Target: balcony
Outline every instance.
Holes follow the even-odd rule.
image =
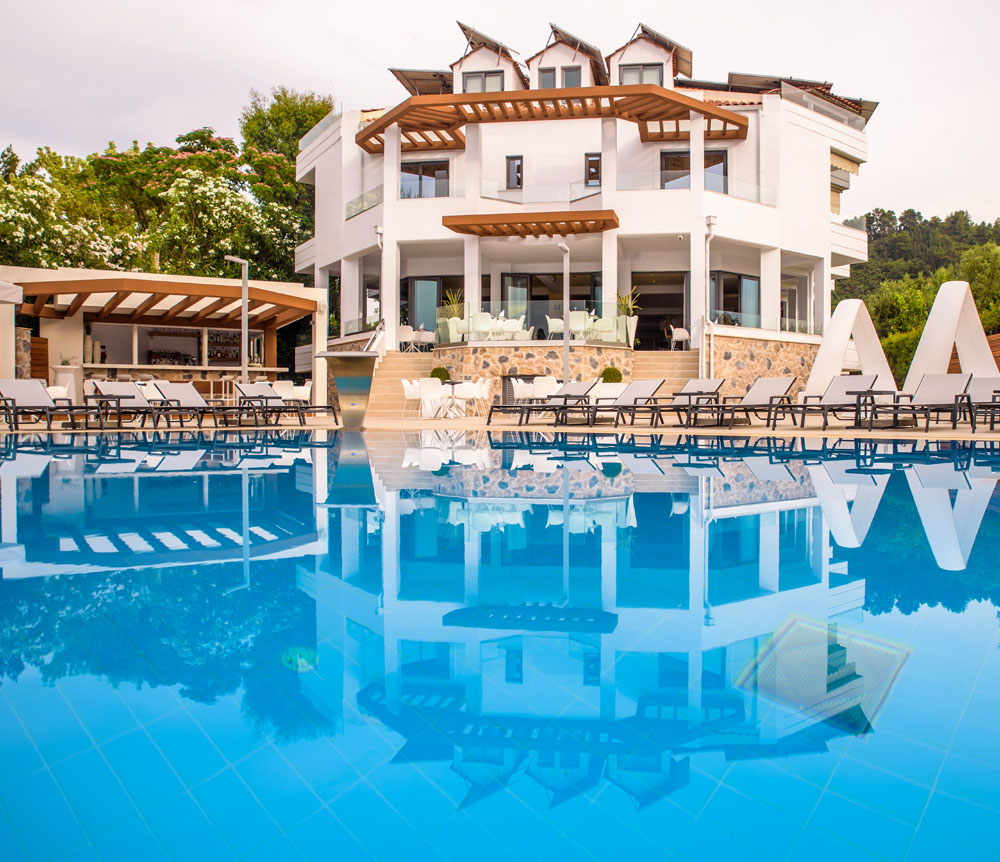
[[[434,327],[436,344],[452,344],[466,342],[537,342],[541,339],[562,341],[567,333],[562,300],[530,300],[522,299],[488,304],[489,308],[468,310],[462,301],[437,307],[433,321],[413,320],[427,329]],[[571,341],[622,345],[626,344],[626,323],[615,302],[604,303],[592,300],[571,300],[568,318],[568,334]]]
[[[383,186],[380,185],[368,191],[347,202],[345,206],[345,220],[350,219],[382,203],[383,201]]]
[[[618,174],[618,191],[691,189],[690,172],[685,170],[651,170],[636,172],[624,172]],[[775,197],[773,189],[747,181],[710,172],[705,172],[705,191],[729,196],[771,207],[775,207]]]
[[[315,261],[315,251],[316,243],[315,236],[297,246],[295,250],[294,264],[295,272],[300,273],[312,271]]]
[[[518,204],[561,203],[570,203],[600,194],[602,188],[598,185],[589,185],[583,179],[567,184],[549,184],[531,185],[520,188],[508,188],[504,181],[483,178],[481,196],[484,198]]]
[[[831,227],[831,262],[832,266],[838,266],[866,261],[868,256],[867,216],[842,211],[838,213],[830,213]]]

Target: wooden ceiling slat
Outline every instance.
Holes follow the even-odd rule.
[[[442,224],[457,233],[487,237],[515,237],[564,235],[582,233],[596,233],[618,227],[618,218],[612,209],[591,211],[560,211],[511,214],[477,214],[443,217]]]
[[[89,296],[89,294],[81,293],[77,293],[66,310],[66,316],[71,317],[77,314],[84,304]]]
[[[33,310],[33,314],[38,315],[45,306],[52,294],[46,293],[38,293],[35,297],[32,308]]]
[[[220,298],[201,309],[196,312],[190,321],[193,326],[209,319],[215,312],[231,303],[231,300],[227,298]]]
[[[98,314],[99,319],[105,319],[131,294],[131,290],[120,290],[107,302]]]
[[[230,322],[239,319],[242,313],[242,303],[239,306],[226,314],[220,319],[224,322]],[[259,300],[250,300],[248,303],[248,314],[265,303]]]
[[[171,308],[165,311],[162,320],[165,322],[177,319],[181,313],[193,305],[200,301],[203,297],[187,297],[174,304]]]
[[[153,307],[166,297],[166,294],[158,293],[153,293],[146,299],[141,302],[132,312],[132,316],[137,319],[142,317]]]

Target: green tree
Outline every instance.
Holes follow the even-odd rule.
[[[294,165],[297,158],[299,140],[321,120],[335,109],[333,97],[309,92],[298,92],[282,86],[273,88],[269,97],[256,90],[250,90],[250,103],[243,108],[240,117],[240,130],[245,148],[254,148],[261,152],[279,153]]]

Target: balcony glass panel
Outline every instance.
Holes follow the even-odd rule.
[[[380,185],[372,189],[347,202],[345,206],[345,219],[349,219],[354,217],[383,202],[383,186]]]
[[[562,301],[525,299],[527,290],[512,285],[509,290],[510,300],[494,303],[484,303],[482,308],[467,309],[464,303],[445,304],[437,308],[436,343],[487,342],[513,342],[563,339],[568,332],[570,340],[624,344],[626,340],[625,318],[618,312],[617,303],[604,303],[592,300],[571,300],[567,323]]]

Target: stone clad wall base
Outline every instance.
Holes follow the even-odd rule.
[[[775,340],[728,336],[715,334],[711,362],[712,376],[725,379],[722,395],[743,395],[759,376],[776,377],[793,375],[797,378],[792,390],[793,401],[805,387],[818,350],[818,344]]]
[[[434,350],[435,364],[447,368],[452,379],[468,381],[482,376],[491,380],[491,392],[494,398],[499,398],[502,377],[509,374],[546,375],[562,378],[563,354],[561,342],[534,341],[521,345],[446,346]],[[630,381],[633,362],[633,352],[630,348],[582,344],[570,346],[570,375],[573,380],[595,379],[608,367],[615,367],[621,370],[624,382]]]
[[[31,379],[31,332],[30,328],[24,327],[15,327],[15,377],[18,379]]]

